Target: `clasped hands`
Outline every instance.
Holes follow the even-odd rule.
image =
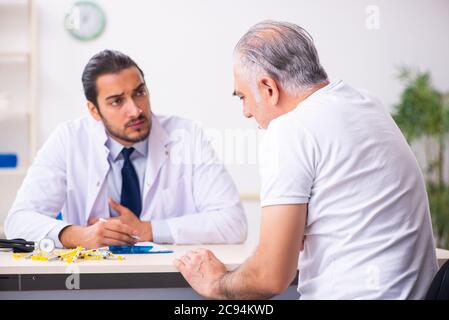
[[[87,227],[72,225],[64,229],[59,236],[62,244],[67,248],[72,248],[78,246],[82,246],[86,248],[97,248],[112,245],[133,245],[141,241],[153,241],[151,221],[141,221],[132,211],[116,202],[110,197],[108,201],[110,207],[120,214],[116,217],[112,217],[107,219],[100,218],[90,219]]]

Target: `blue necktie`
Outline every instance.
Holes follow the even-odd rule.
[[[122,186],[120,204],[126,207],[130,210],[138,217],[140,216],[142,208],[142,204],[139,183],[138,177],[135,170],[130,158],[131,155],[135,149],[133,148],[123,148],[121,152],[124,158],[124,163],[121,171],[122,175]]]

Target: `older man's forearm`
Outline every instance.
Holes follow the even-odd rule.
[[[283,291],[278,289],[280,287],[275,285],[276,281],[272,279],[267,279],[266,272],[261,271],[261,265],[257,266],[250,260],[234,271],[226,273],[218,282],[217,295],[216,299],[245,300],[266,299],[270,298]]]

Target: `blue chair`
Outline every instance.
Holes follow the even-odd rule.
[[[449,300],[449,261],[448,259],[439,270],[435,276],[428,291],[426,296],[426,300]]]

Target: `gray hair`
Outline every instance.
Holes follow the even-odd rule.
[[[268,75],[278,82],[279,85],[290,94],[297,95],[302,93],[314,85],[325,81],[328,79],[325,71],[319,61],[318,55],[312,38],[306,30],[292,23],[267,20],[259,23],[250,28],[246,34],[239,41],[234,50],[234,60],[240,74],[252,83],[253,89],[256,84],[256,77],[264,75]]]

